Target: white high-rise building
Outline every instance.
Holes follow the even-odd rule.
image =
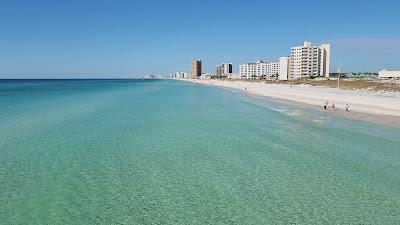
[[[278,79],[281,80],[288,80],[289,72],[290,74],[290,57],[280,57],[279,62],[279,74]]]
[[[291,48],[290,65],[290,79],[297,79],[315,77],[329,77],[330,55],[330,44],[324,44],[320,46],[316,46],[311,43],[306,41],[303,46],[300,46]]]
[[[254,63],[249,63],[240,65],[240,73],[243,79],[274,79],[278,77],[279,76],[280,68],[280,62],[278,61],[266,62],[260,60]]]
[[[270,69],[270,64],[260,60],[254,63],[249,63],[240,65],[239,70],[241,75],[243,79],[261,79],[267,77]]]
[[[280,64],[279,60],[277,61],[273,61],[269,63],[270,65],[270,69],[268,74],[267,79],[274,79],[278,78],[280,71]]]

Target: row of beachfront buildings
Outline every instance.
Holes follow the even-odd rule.
[[[173,78],[184,79],[207,79],[216,78],[239,79],[277,79],[282,80],[308,78],[319,77],[329,77],[330,57],[330,44],[314,45],[310,42],[306,41],[303,46],[292,47],[291,50],[290,56],[281,57],[275,61],[269,62],[260,60],[255,62],[243,64],[239,66],[239,73],[233,73],[232,67],[232,63],[224,63],[216,66],[216,74],[212,74],[202,73],[202,64],[200,60],[193,60],[192,65],[192,73],[178,72],[173,74]]]
[[[290,56],[280,57],[278,60],[270,62],[258,61],[254,63],[249,63],[240,65],[239,70],[240,75],[245,79],[277,79],[281,80],[296,79],[318,77],[329,77],[330,63],[330,44],[314,45],[310,42],[305,41],[303,46],[292,47]]]

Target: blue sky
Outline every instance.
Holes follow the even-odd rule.
[[[168,74],[177,71],[190,71],[191,59],[198,58],[203,60],[205,72],[214,72],[216,63],[232,62],[236,72],[239,64],[259,59],[272,60],[284,55],[288,55],[292,46],[301,45],[305,39],[317,43],[331,42],[332,47],[331,71],[335,71],[341,60],[345,71],[376,71],[382,68],[400,70],[400,25],[399,2],[386,0],[374,1],[337,0],[333,1],[313,0],[294,1],[228,0],[167,1],[81,0],[49,1],[39,0],[0,0],[0,78],[83,78],[124,77],[154,73]]]

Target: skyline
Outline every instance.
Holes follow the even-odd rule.
[[[319,44],[328,43],[332,44],[331,72],[336,71],[340,60],[344,72],[357,71],[367,71],[376,72],[380,69],[400,69],[400,62],[397,58],[400,52],[400,31],[395,28],[400,18],[396,11],[400,4],[394,1],[378,1],[360,5],[357,0],[349,3],[341,0],[333,4],[316,1],[291,2],[288,7],[285,3],[265,1],[255,1],[251,3],[239,1],[171,1],[167,2],[157,1],[138,2],[122,1],[88,1],[82,2],[74,0],[66,2],[36,1],[10,1],[2,3],[0,10],[0,78],[115,78],[149,74],[169,74],[176,71],[190,71],[192,59],[202,59],[204,72],[215,72],[216,65],[226,62],[233,63],[233,71],[237,73],[240,64],[262,59],[268,61],[289,55],[291,47],[301,45],[305,39]],[[312,12],[307,16],[298,16],[303,12]]]

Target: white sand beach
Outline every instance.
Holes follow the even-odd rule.
[[[400,127],[400,93],[396,92],[380,92],[364,90],[344,90],[340,89],[306,85],[269,84],[262,82],[236,81],[222,80],[189,80],[195,83],[220,87],[236,89],[250,94],[282,100],[290,103],[312,108],[350,118],[398,127]],[[323,110],[323,105],[328,100],[328,110]],[[336,111],[331,110],[332,103],[334,103]],[[348,103],[350,112],[346,112],[345,109]]]

